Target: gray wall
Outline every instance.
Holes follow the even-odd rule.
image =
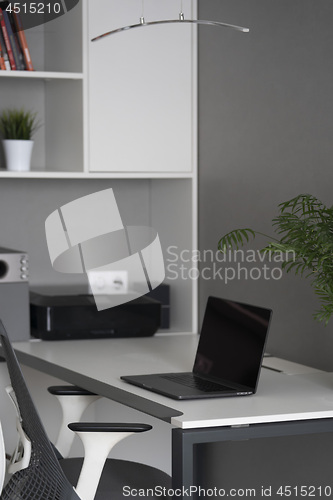
[[[0,246],[27,251],[29,256],[30,277],[29,281],[32,286],[49,284],[64,285],[82,283],[88,284],[85,275],[76,274],[66,275],[53,270],[50,262],[45,235],[45,219],[57,208],[77,198],[108,188],[113,188],[119,209],[125,224],[149,225],[149,180],[78,180],[70,179],[66,180],[24,179],[1,179],[0,186]]]
[[[332,87],[333,65],[332,51],[333,41],[332,21],[333,17],[333,3],[328,0],[199,0],[199,17],[250,27],[250,33],[246,34],[225,30],[201,27],[199,35],[199,199],[200,214],[199,227],[201,253],[205,249],[216,249],[219,238],[232,229],[247,226],[273,235],[271,220],[277,213],[277,204],[304,192],[312,193],[329,206],[332,202],[332,163],[333,151],[332,130],[333,106]],[[240,279],[235,278],[227,283],[218,276],[213,279],[200,279],[200,308],[202,312],[207,296],[213,294],[264,305],[274,310],[274,319],[267,350],[276,355],[324,369],[333,369],[333,340],[332,323],[325,328],[313,320],[312,314],[319,304],[308,281],[289,275],[279,279],[246,279],[244,270]],[[219,266],[236,267],[235,263],[220,263]],[[265,245],[265,238],[255,241],[255,245]]]

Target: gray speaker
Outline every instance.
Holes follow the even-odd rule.
[[[26,252],[4,248],[0,248],[0,317],[12,341],[27,341],[30,337],[29,289],[28,256]]]

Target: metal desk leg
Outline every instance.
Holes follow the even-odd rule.
[[[177,491],[177,498],[192,498],[191,489],[194,485],[194,453],[195,455],[194,445],[196,441],[195,433],[176,428],[172,430],[172,481],[173,489],[183,491],[179,497]]]
[[[282,422],[275,422],[237,427],[217,427],[197,429],[186,429],[174,428],[172,431],[172,479],[173,489],[176,490],[175,498],[184,499],[191,499],[196,497],[196,481],[195,472],[197,447],[194,445],[232,440],[244,440],[280,436],[290,436],[333,432],[333,418],[325,419],[313,419],[300,421]]]

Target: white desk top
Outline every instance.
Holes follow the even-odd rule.
[[[113,339],[74,341],[46,342],[37,341],[14,343],[15,349],[21,362],[62,379],[81,386],[168,421],[175,426],[183,428],[198,428],[315,419],[333,417],[333,374],[305,368],[303,373],[298,364],[295,376],[263,367],[257,393],[251,396],[189,401],[176,401],[130,385],[120,379],[120,375],[139,374],[191,370],[198,340],[197,336],[182,334],[136,339]],[[278,364],[275,357],[266,364],[273,364],[275,369]]]

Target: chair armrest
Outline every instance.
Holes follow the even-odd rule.
[[[61,385],[57,386],[52,386],[48,387],[48,392],[52,394],[52,395],[61,396],[77,396],[81,395],[88,396],[94,396],[98,395],[94,393],[82,388],[78,386],[70,385]]]
[[[75,435],[68,429],[68,424],[71,422],[75,422],[80,420],[83,413],[89,405],[101,398],[100,396],[77,386],[63,385],[59,386],[52,386],[47,389],[53,395],[55,395],[60,404],[62,411],[62,421],[60,427],[58,436],[55,445],[56,448],[63,457],[68,457]]]
[[[72,430],[80,437],[85,450],[83,463],[76,489],[78,496],[83,500],[93,500],[96,492],[105,462],[111,450],[118,442],[132,434],[137,433],[144,432],[152,429],[151,425],[131,423],[80,423],[72,423],[67,426]]]
[[[139,433],[148,431],[152,429],[152,426],[147,424],[129,423],[112,423],[80,422],[75,423],[70,423],[68,426],[69,429],[75,432],[124,432]]]

